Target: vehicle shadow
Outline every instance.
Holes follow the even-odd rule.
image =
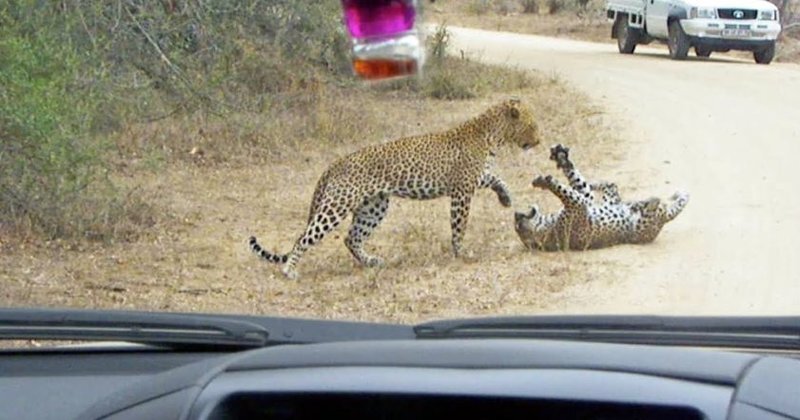
[[[688,56],[684,61],[689,62],[725,63],[734,64],[755,64],[742,58],[731,57],[727,56],[715,56],[704,58],[705,57]],[[630,56],[634,59],[638,57],[643,58],[665,60],[672,60],[666,51],[662,53],[658,52],[636,52]],[[612,55],[621,56],[621,54],[614,52],[607,52],[606,55]]]

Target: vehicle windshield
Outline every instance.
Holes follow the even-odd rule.
[[[230,1],[166,0],[61,1],[5,0],[0,5],[0,307],[105,309],[262,315],[414,324],[444,318],[545,314],[800,315],[800,201],[793,180],[800,148],[800,3],[796,0],[680,0],[680,13],[658,8],[665,1],[603,0],[387,0],[376,1],[254,0]]]

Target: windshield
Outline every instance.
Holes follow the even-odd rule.
[[[349,1],[279,0],[258,1],[128,0],[98,2],[10,0],[0,4],[0,307],[111,309],[201,313],[226,313],[408,323],[473,316],[557,314],[800,315],[800,266],[794,259],[800,244],[800,203],[793,181],[800,140],[800,4],[795,0],[681,2],[682,13],[668,16],[637,2],[586,0]]]

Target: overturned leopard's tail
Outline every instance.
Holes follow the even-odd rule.
[[[287,262],[288,256],[287,254],[275,254],[268,251],[258,244],[257,239],[253,236],[251,236],[248,241],[251,251],[255,253],[260,257],[265,260],[271,263],[278,264],[282,264]]]
[[[681,213],[688,203],[689,199],[689,193],[682,191],[677,191],[671,198],[673,201],[667,209],[666,218],[667,222],[671,221],[677,217]]]

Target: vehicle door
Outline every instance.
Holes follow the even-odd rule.
[[[667,16],[670,5],[670,0],[645,0],[645,5],[646,15],[645,21],[648,34],[655,37],[666,37],[668,32],[667,25]]]

